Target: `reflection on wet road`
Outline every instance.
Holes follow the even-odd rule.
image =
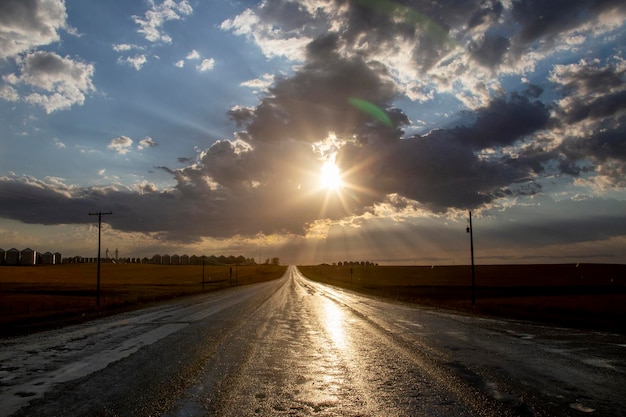
[[[482,319],[426,310],[407,305],[388,302],[315,283],[306,279],[292,266],[281,280],[202,296],[65,329],[0,342],[0,415],[51,415],[272,416],[277,415],[310,416],[535,416],[626,415],[626,408],[622,400],[626,393],[626,336],[536,326],[525,323]]]

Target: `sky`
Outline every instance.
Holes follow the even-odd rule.
[[[284,265],[368,261],[381,264],[442,265],[470,263],[468,215],[471,209],[476,263],[488,264],[591,262],[626,263],[626,3],[620,0],[463,0],[267,0],[263,1],[141,0],[106,2],[91,0],[1,0],[0,5],[0,247],[60,252],[65,256],[95,256],[97,248],[97,212],[113,212],[103,217],[102,246],[127,257],[173,254],[241,255],[261,261],[277,256]]]

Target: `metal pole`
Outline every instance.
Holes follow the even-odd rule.
[[[205,264],[205,257],[203,254],[202,259],[202,289],[203,293],[205,289],[205,274],[204,270]]]
[[[476,306],[475,305],[475,270],[474,257],[473,234],[472,221],[471,210],[469,210],[469,224],[468,231],[470,234],[471,256],[471,274],[472,278],[471,299],[472,307]]]
[[[98,245],[97,268],[97,283],[96,302],[97,306],[100,306],[100,280],[101,248],[101,229],[102,217],[103,215],[112,214],[112,212],[98,212],[94,213],[89,213],[89,215],[98,215]]]

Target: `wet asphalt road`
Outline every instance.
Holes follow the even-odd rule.
[[[626,336],[538,326],[525,323],[467,317],[366,297],[306,280],[293,266],[283,278],[277,281],[225,290],[53,331],[0,341],[0,416],[300,416],[626,416]]]

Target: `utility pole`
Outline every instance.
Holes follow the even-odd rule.
[[[101,254],[101,231],[102,215],[109,215],[113,212],[90,212],[89,215],[98,215],[98,246],[97,269],[97,285],[96,302],[97,306],[100,306],[100,268],[101,258],[100,260]],[[108,248],[107,251],[108,253]]]
[[[471,210],[468,210],[469,214],[469,225],[466,230],[470,235],[471,255],[471,276],[472,280],[471,293],[471,304],[473,308],[475,305],[475,274],[474,255],[473,236],[472,221]]]

